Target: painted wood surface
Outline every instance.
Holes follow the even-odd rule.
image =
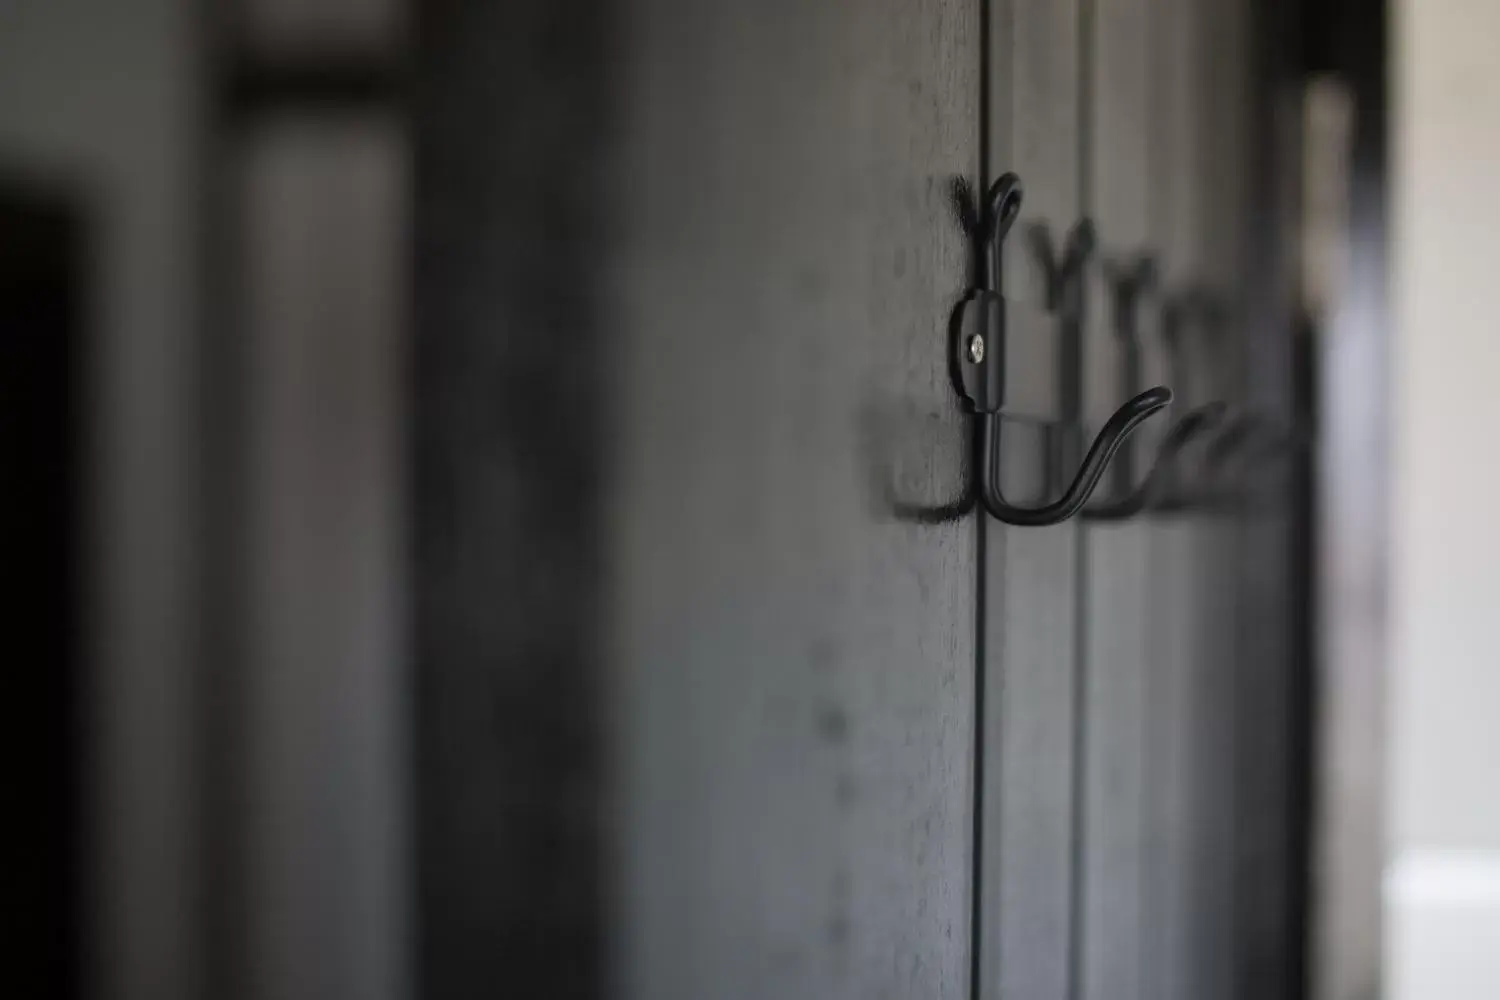
[[[1098,221],[1101,251],[1090,273],[1084,404],[1090,432],[1123,400],[1107,290],[1109,268],[1141,250],[1157,250],[1168,289],[1199,280],[1234,287],[1244,198],[1236,145],[1247,69],[1230,56],[1244,0],[879,1],[855,11],[831,3],[620,0],[562,69],[548,62],[545,40],[578,28],[566,8],[536,6],[503,40],[493,13],[453,22],[443,44],[457,59],[435,77],[437,158],[417,185],[432,220],[423,294],[444,306],[419,345],[427,465],[419,467],[418,570],[441,585],[417,616],[422,722],[423,983],[443,997],[503,972],[495,938],[547,919],[516,962],[538,978],[573,953],[552,993],[650,998],[862,997],[1214,1000],[1237,990],[1243,758],[1234,528],[1191,517],[1101,527],[1009,528],[976,516],[942,524],[911,523],[891,505],[950,502],[964,482],[968,433],[946,371],[947,314],[969,281],[968,249],[949,200],[954,180],[1018,171],[1027,200],[1005,256],[1006,297],[1042,309],[1046,290],[1028,233],[1043,225],[1057,243],[1086,212]],[[1038,428],[1009,424],[1002,444],[1007,491],[1040,497],[1050,442]],[[1147,377],[1164,373],[1154,304],[1142,308]],[[1196,385],[1175,412],[1241,388],[1227,376]],[[1143,433],[1136,473],[1144,476],[1160,426]],[[503,123],[491,137],[465,134],[478,121]],[[572,812],[547,793],[562,781]],[[492,595],[521,595],[497,612]]]
[[[616,393],[599,429],[613,447],[604,523],[608,550],[607,721],[618,847],[612,923],[621,995],[640,999],[958,997],[968,994],[971,759],[976,570],[974,519],[930,527],[895,518],[881,484],[913,502],[942,502],[959,490],[967,436],[946,369],[947,315],[968,281],[967,247],[950,205],[951,184],[976,162],[979,37],[975,5],[899,0],[860,5],[643,0],[630,6],[620,84],[619,210],[607,245],[613,291],[608,350]]]
[[[1080,589],[1080,639],[1083,649],[1080,684],[1079,851],[1074,920],[1077,996],[1094,1000],[1145,1000],[1143,943],[1150,930],[1142,919],[1146,888],[1142,865],[1151,781],[1146,756],[1152,613],[1157,598],[1158,568],[1150,521],[1140,518],[1121,523],[1090,523],[1080,540],[1086,551]],[[1115,313],[1114,282],[1143,255],[1158,251],[1149,216],[1153,183],[1149,123],[1153,115],[1150,82],[1156,6],[1149,0],[1096,0],[1085,32],[1088,110],[1084,124],[1088,211],[1100,230],[1100,252],[1090,274],[1090,320],[1084,352],[1087,364],[1085,402],[1089,430],[1097,429],[1129,391],[1139,391],[1164,374],[1155,315],[1159,312],[1160,296],[1148,291],[1136,305],[1143,384],[1128,388],[1122,384],[1123,357]],[[1185,411],[1179,403],[1136,434],[1133,483],[1148,473],[1163,426]]]

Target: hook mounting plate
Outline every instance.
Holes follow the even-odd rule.
[[[987,290],[974,290],[961,301],[954,314],[951,355],[957,386],[974,411],[1032,422],[1052,424],[1065,421],[1059,387],[1059,334],[1056,316],[1008,302],[1001,294]]]

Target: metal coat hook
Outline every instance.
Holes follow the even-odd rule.
[[[1002,244],[1020,210],[1023,189],[1016,174],[1006,173],[991,186],[978,217],[977,238],[982,253],[981,285],[960,303],[954,315],[951,357],[956,386],[974,411],[978,498],[993,517],[1005,523],[1024,526],[1052,525],[1067,520],[1083,507],[1126,437],[1145,419],[1171,402],[1172,392],[1161,386],[1138,394],[1114,413],[1095,438],[1067,487],[1056,500],[1038,507],[1011,505],[1000,490],[1000,417],[1015,416],[1051,425],[1066,423],[1069,417],[1064,368],[1073,368],[1053,340],[1057,319],[1049,314],[1034,315],[1008,303],[1002,296]]]

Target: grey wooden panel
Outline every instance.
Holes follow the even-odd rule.
[[[1237,662],[1239,567],[1236,559],[1240,517],[1222,514],[1201,520],[1196,556],[1198,587],[1193,689],[1190,702],[1190,785],[1197,845],[1193,857],[1192,955],[1194,972],[1190,991],[1195,1000],[1227,1000],[1234,992],[1237,939],[1236,858],[1238,834],[1236,742],[1239,714],[1237,677],[1242,669],[1276,667],[1270,663],[1243,666]],[[1198,274],[1223,300],[1230,313],[1219,342],[1208,345],[1213,395],[1243,407],[1247,402],[1244,380],[1243,230],[1238,223],[1247,203],[1244,131],[1247,126],[1245,100],[1248,49],[1245,0],[1204,0],[1199,7],[1193,54],[1197,81],[1195,182],[1199,194],[1194,253]],[[1257,625],[1270,632],[1282,632],[1286,623],[1266,618]]]
[[[1154,1000],[1142,992],[1143,856],[1150,785],[1146,770],[1147,690],[1155,564],[1148,521],[1137,519],[1125,523],[1093,526],[1085,530],[1086,572],[1080,581],[1083,689],[1081,832],[1077,926],[1078,996],[1092,1000]],[[1150,0],[1096,0],[1089,36],[1091,51],[1088,129],[1089,212],[1100,228],[1102,265],[1091,273],[1086,363],[1085,404],[1091,430],[1098,428],[1122,400],[1120,344],[1115,332],[1109,268],[1129,266],[1135,255],[1154,248],[1149,207],[1151,191],[1148,122],[1153,112],[1149,82],[1153,12]],[[1134,439],[1137,480],[1149,469],[1158,428],[1182,410],[1177,406]],[[1157,374],[1160,364],[1152,323],[1141,322],[1142,350],[1157,355],[1142,377]],[[1155,299],[1136,309],[1143,320]]]
[[[1198,516],[1153,519],[1150,525],[1153,567],[1157,577],[1152,589],[1150,670],[1147,680],[1147,764],[1150,787],[1146,828],[1144,928],[1142,995],[1162,1000],[1202,1000],[1194,994],[1197,936],[1195,929],[1198,863],[1191,762],[1200,587],[1198,554],[1202,530]],[[1156,112],[1151,121],[1152,227],[1161,248],[1163,285],[1171,292],[1194,280],[1197,276],[1198,228],[1201,194],[1197,108],[1201,98],[1197,46],[1202,6],[1193,0],[1155,0],[1150,92]],[[1210,400],[1201,378],[1179,405],[1184,410]]]
[[[1200,1000],[1235,995],[1238,964],[1236,857],[1239,850],[1237,732],[1240,725],[1237,674],[1244,667],[1237,654],[1239,572],[1236,521],[1223,515],[1197,514],[1157,528],[1157,565],[1161,574],[1151,619],[1158,646],[1152,677],[1150,775],[1158,790],[1148,824],[1147,924],[1158,930],[1146,947],[1146,964],[1157,978],[1150,988],[1159,997]],[[1232,317],[1219,345],[1206,344],[1196,332],[1192,342],[1193,403],[1220,399],[1243,403],[1234,338],[1242,336],[1240,290],[1243,286],[1244,146],[1248,68],[1243,19],[1248,8],[1237,0],[1191,4],[1168,0],[1158,4],[1160,50],[1154,87],[1161,110],[1156,211],[1170,286],[1204,285],[1225,301]],[[1256,627],[1274,631],[1283,623],[1261,620]]]
[[[1077,546],[1078,528],[1073,523],[1047,528],[1010,528],[991,521],[986,530],[984,763],[984,872],[981,901],[981,996],[1060,1000],[1069,992],[1073,853]],[[1080,168],[1078,147],[1079,11],[1076,2],[1039,3],[993,3],[988,164],[992,175],[1011,169],[1021,174],[1027,196],[1006,257],[1006,296],[1040,307],[1046,301],[1042,272],[1028,250],[1027,230],[1045,224],[1059,243],[1079,215]],[[1012,424],[1003,431],[1003,476],[1010,495],[1032,499],[1041,492],[1044,440],[1036,429]]]
[[[416,293],[413,589],[416,737],[417,995],[435,1000],[503,995],[595,997],[603,991],[604,762],[599,628],[604,466],[611,440],[602,402],[618,339],[616,317],[606,313],[602,258],[613,180],[607,155],[615,128],[616,10],[612,4],[540,0],[450,0],[422,6],[416,95]]]
[[[944,360],[948,311],[967,281],[966,248],[948,205],[949,182],[976,162],[978,37],[975,5],[885,0],[859,7],[792,0],[759,3],[639,0],[623,21],[616,234],[611,242],[613,383],[611,488],[607,496],[609,697],[606,703],[616,823],[611,950],[623,996],[645,999],[959,997],[968,993],[972,694],[976,581],[974,520],[926,527],[895,520],[871,485],[871,472],[888,465],[908,499],[939,502],[957,491],[966,437]]]

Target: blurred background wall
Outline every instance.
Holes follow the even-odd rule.
[[[195,880],[197,844],[190,831],[197,800],[194,774],[196,718],[190,707],[193,653],[198,637],[195,539],[198,438],[195,413],[198,190],[198,58],[192,6],[179,0],[8,0],[0,6],[0,176],[24,189],[43,188],[77,218],[84,248],[80,294],[86,342],[77,376],[84,458],[78,551],[89,569],[83,582],[80,658],[89,674],[79,711],[87,758],[84,795],[86,871],[79,879],[94,953],[78,965],[113,996],[190,996],[199,899]]]
[[[1387,874],[1388,996],[1395,1000],[1463,1000],[1495,997],[1500,990],[1500,730],[1500,650],[1495,631],[1500,604],[1500,535],[1491,519],[1491,501],[1500,487],[1490,450],[1500,418],[1495,378],[1500,368],[1500,297],[1494,242],[1500,226],[1500,69],[1494,42],[1500,35],[1500,6],[1487,0],[1402,0],[1396,5],[1393,282],[1396,335],[1394,360],[1395,434],[1393,545],[1394,651],[1389,723],[1391,730],[1390,836]]]
[[[74,996],[136,998],[400,995],[405,978],[403,512],[406,150],[394,96],[404,4],[379,0],[198,2],[194,0],[6,0],[0,4],[0,186],[24,210],[35,200],[76,223],[81,273],[68,293],[82,313],[68,381],[76,411],[80,502],[76,519],[77,653],[66,664],[11,642],[15,707],[25,715],[13,755],[23,770],[60,706],[35,703],[34,677],[63,669],[75,757],[30,767],[69,804],[30,815],[44,844],[64,826],[79,829],[78,866],[33,856],[50,926],[35,934],[27,897],[12,915],[37,941],[68,937],[58,974]],[[8,252],[27,255],[26,235],[0,231]],[[54,904],[64,872],[78,899]]]
[[[201,823],[206,929],[203,995],[219,998],[354,997],[383,1000],[407,995],[409,902],[406,890],[409,682],[406,668],[405,479],[408,408],[409,161],[400,90],[407,4],[386,0],[240,0],[197,5],[211,61],[200,84],[207,102],[202,146],[213,180],[201,207],[211,302],[203,323],[204,470],[206,627],[198,708],[204,735]]]

